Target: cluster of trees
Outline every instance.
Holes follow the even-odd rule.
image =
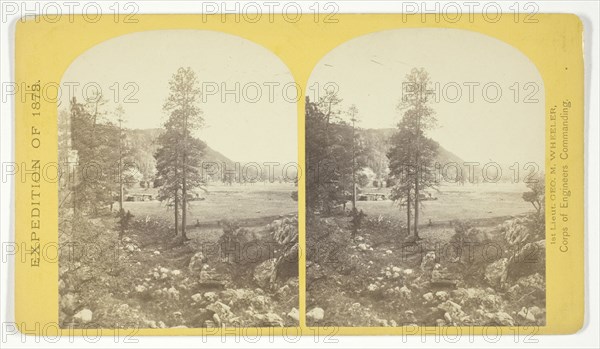
[[[140,177],[135,165],[138,161],[138,154],[128,141],[123,124],[123,108],[119,106],[112,112],[105,111],[103,107],[105,101],[99,95],[83,103],[74,98],[70,102],[70,114],[61,116],[63,120],[68,117],[69,122],[61,123],[63,133],[70,133],[69,142],[59,144],[59,151],[60,160],[70,172],[63,175],[71,188],[70,196],[61,201],[61,207],[71,206],[75,214],[87,214],[98,215],[108,206],[112,209],[115,199],[120,203],[119,209],[122,210],[123,196],[125,188],[138,181]],[[74,170],[70,163],[74,160],[78,161],[77,166]],[[75,151],[76,159],[70,157],[69,151]]]
[[[380,142],[376,137],[364,137],[356,126],[358,110],[353,106],[343,114],[339,107],[341,100],[334,92],[328,92],[317,101],[306,100],[306,141],[307,191],[306,196],[307,208],[313,212],[331,213],[332,208],[353,199],[353,212],[357,213],[355,207],[357,182],[364,186],[373,176],[380,187],[384,181],[392,184],[392,197],[405,212],[407,219],[407,231],[418,238],[418,230],[420,199],[424,190],[435,185],[435,172],[434,163],[438,153],[438,144],[427,136],[427,131],[436,125],[435,111],[430,107],[430,97],[427,91],[431,88],[431,81],[428,73],[423,69],[414,68],[407,75],[403,84],[404,92],[398,108],[403,114],[396,130],[389,140],[389,151],[385,154],[375,154],[370,148],[383,148],[375,143]],[[368,174],[362,169],[367,165],[373,174]]]
[[[175,233],[187,238],[186,233],[188,201],[194,194],[190,192],[203,186],[200,167],[206,144],[193,135],[202,126],[204,121],[199,105],[200,93],[198,80],[191,68],[179,68],[169,83],[169,95],[162,108],[168,116],[157,139],[158,147],[155,153],[150,155],[140,144],[147,144],[146,135],[137,133],[124,127],[125,122],[124,109],[119,106],[112,112],[105,111],[103,107],[105,102],[100,95],[82,103],[73,98],[70,104],[70,112],[63,111],[60,118],[61,143],[59,145],[59,160],[66,163],[76,161],[78,166],[67,176],[70,195],[61,198],[61,207],[73,209],[75,214],[87,214],[98,215],[108,206],[112,212],[114,203],[118,202],[122,222],[126,214],[123,209],[124,191],[135,183],[147,183],[156,179],[162,184],[159,190],[159,199],[168,203],[168,207],[173,207],[175,220]]]
[[[358,118],[358,109],[353,105],[344,113],[340,108],[341,99],[333,91],[329,91],[317,101],[311,101],[307,96],[305,109],[306,141],[306,166],[307,170],[306,183],[306,200],[307,208],[312,212],[331,213],[333,208],[341,205],[345,206],[347,202],[351,200],[355,210],[356,191],[359,172],[365,163],[365,148],[364,143],[357,128]]]

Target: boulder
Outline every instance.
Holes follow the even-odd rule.
[[[448,300],[448,293],[445,291],[437,291],[435,295],[440,301],[444,301]]]
[[[438,309],[439,309],[445,312],[444,316],[446,321],[452,324],[460,325],[467,317],[463,310],[461,306],[449,300],[446,301],[438,305]]]
[[[278,315],[274,313],[270,312],[269,313],[263,314],[255,314],[254,317],[258,327],[283,327],[284,323],[282,318]]]
[[[529,239],[530,235],[529,229],[524,225],[524,219],[520,218],[506,221],[500,225],[500,231],[504,233],[504,238],[510,245],[514,245],[526,242]]]
[[[265,261],[257,266],[254,270],[253,278],[256,283],[263,288],[268,289],[271,287],[273,282],[275,281],[276,259],[270,259]]]
[[[490,321],[494,324],[505,326],[514,326],[514,321],[512,317],[508,314],[504,312],[498,312],[496,313],[489,313],[485,315],[490,319]]]
[[[410,289],[405,286],[402,286],[399,291],[401,296],[404,298],[408,298],[407,299],[411,297],[411,293],[412,293]]]
[[[201,252],[197,252],[192,256],[188,265],[188,268],[190,272],[194,272],[198,271],[198,272],[202,270],[203,265],[206,261],[207,260],[205,255]]]
[[[433,293],[429,292],[427,293],[422,295],[423,299],[427,302],[431,302],[434,298]]]
[[[436,264],[436,256],[434,251],[429,251],[422,259],[420,267],[422,271],[429,271],[433,270]]]
[[[527,308],[526,307],[522,307],[521,311],[519,311],[517,315],[522,319],[531,322],[535,322],[536,320],[535,315]]]
[[[306,313],[306,318],[315,322],[319,322],[319,321],[323,320],[324,316],[324,311],[322,308],[316,307]]]
[[[507,275],[510,280],[517,280],[518,278],[536,273],[544,274],[546,262],[545,255],[546,255],[545,240],[541,240],[536,242],[531,242],[519,247],[515,254],[509,259]]]
[[[497,287],[501,287],[505,284],[507,279],[507,275],[508,259],[506,258],[502,258],[488,265],[485,270],[485,274],[484,279],[491,285]]]
[[[299,321],[299,310],[295,308],[292,308],[290,312],[286,315],[295,321]]]
[[[213,302],[216,301],[217,297],[216,293],[214,292],[207,292],[203,295],[209,302]]]
[[[77,323],[86,324],[91,322],[93,318],[93,312],[87,308],[80,311],[73,316],[73,320]]]

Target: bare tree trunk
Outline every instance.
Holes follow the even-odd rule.
[[[356,210],[356,196],[357,192],[356,187],[355,161],[356,154],[355,153],[355,117],[353,114],[352,119],[352,204],[353,212],[357,211]]]
[[[178,215],[179,207],[179,202],[178,195],[179,191],[177,190],[175,190],[174,206],[175,228],[175,236],[179,235],[178,234],[179,228],[179,213]]]
[[[187,239],[186,229],[187,219],[187,196],[186,173],[186,158],[184,154],[183,163],[183,167],[182,176],[183,174],[182,183],[182,228],[181,226],[182,231],[182,235],[183,239]]]
[[[420,172],[418,169],[416,174],[415,181],[415,201],[414,212],[415,210],[414,219],[414,236],[417,240],[420,238],[418,232],[419,210],[419,178]]]
[[[123,194],[124,190],[123,185],[123,170],[122,165],[123,167],[122,161],[123,157],[122,132],[122,116],[119,116],[119,172],[119,212],[123,212]],[[112,211],[112,204],[111,206],[111,213]],[[115,202],[113,201],[111,200],[111,202]]]
[[[186,228],[187,222],[187,185],[186,181],[187,173],[187,137],[188,128],[187,119],[187,115],[184,115],[183,143],[182,170],[182,236],[184,240],[187,240]]]
[[[407,192],[407,236],[410,236],[411,230],[411,206],[410,189],[408,189]]]

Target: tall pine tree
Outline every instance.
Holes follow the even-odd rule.
[[[438,149],[438,144],[426,136],[426,131],[434,127],[436,121],[435,112],[430,105],[431,101],[431,94],[430,90],[431,80],[429,74],[423,69],[413,68],[403,83],[403,95],[398,108],[404,112],[401,120],[398,124],[398,130],[391,140],[391,146],[388,156],[390,164],[390,175],[395,183],[392,193],[392,197],[403,206],[406,206],[407,224],[407,230],[410,234],[411,222],[411,208],[414,213],[413,234],[415,239],[419,239],[418,229],[420,208],[420,198],[424,189],[432,187],[436,184],[435,171],[435,160]]]
[[[189,68],[178,68],[169,83],[169,95],[162,108],[169,117],[164,125],[164,133],[158,138],[159,148],[155,156],[157,161],[156,167],[158,176],[163,184],[160,190],[160,200],[174,203],[175,231],[177,235],[179,228],[179,214],[181,211],[181,229],[183,240],[187,239],[187,225],[188,201],[191,196],[190,191],[201,186],[202,182],[200,170],[202,155],[206,145],[193,135],[204,123],[202,112],[198,105],[200,100],[201,92],[198,87],[198,80],[193,70]]]

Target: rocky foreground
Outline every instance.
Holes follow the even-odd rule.
[[[308,221],[309,231],[317,232],[308,240],[307,285],[308,315],[313,311],[317,316],[307,316],[308,325],[363,326],[404,326],[409,325],[432,326],[485,326],[545,325],[545,251],[544,228],[534,216],[508,219],[501,224],[480,228],[456,221],[451,227],[433,227],[423,230],[421,242],[409,242],[398,237],[403,228],[381,218],[368,220],[353,240],[349,239],[350,233],[345,219],[333,218],[317,218]]]
[[[114,224],[114,216],[78,221],[71,236],[63,236],[61,246],[74,246],[70,249],[61,249],[59,288],[60,325],[64,327],[109,328],[179,328],[298,326],[298,277],[297,270],[298,234],[296,217],[282,218],[261,229],[244,229],[231,224],[224,224],[223,231],[214,232],[212,236],[183,243],[169,234],[169,227],[162,222],[147,218],[135,220],[130,228],[120,238],[118,232],[111,228]]]

